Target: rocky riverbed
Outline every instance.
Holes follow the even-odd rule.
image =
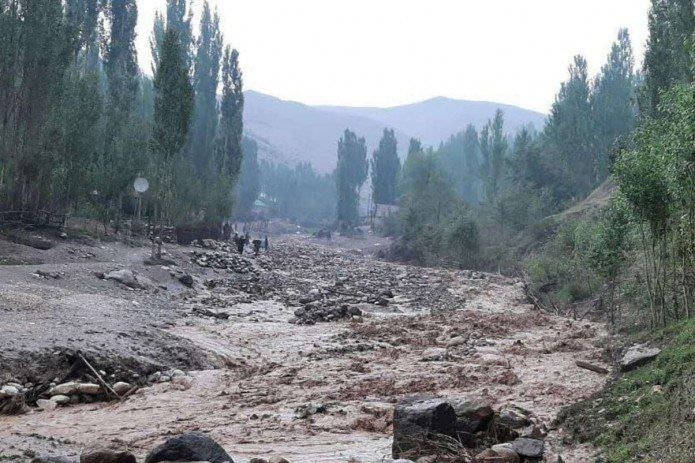
[[[497,411],[514,406],[530,411],[545,435],[548,431],[546,459],[562,453],[564,461],[585,461],[587,449],[563,447],[561,431],[552,429],[552,421],[560,408],[599,389],[606,376],[575,366],[578,359],[601,366],[606,337],[602,325],[539,313],[524,300],[522,283],[502,276],[466,271],[427,269],[379,261],[353,243],[348,250],[306,237],[291,236],[271,241],[271,251],[258,257],[236,255],[228,245],[210,241],[192,247],[166,246],[168,262],[148,266],[149,249],[132,244],[60,239],[48,250],[0,241],[4,264],[0,268],[0,387],[12,386],[26,398],[14,415],[0,416],[0,456],[21,461],[40,453],[75,455],[96,446],[129,451],[140,457],[170,436],[188,432],[204,433],[218,441],[237,462],[280,455],[292,462],[377,462],[391,456],[394,404],[415,398],[482,397]],[[118,384],[121,392],[115,396],[108,390]],[[72,381],[74,388],[55,389]]]

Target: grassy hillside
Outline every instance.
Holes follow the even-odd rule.
[[[604,451],[606,463],[640,462],[689,463],[695,461],[695,320],[691,319],[648,336],[642,335],[638,340],[647,340],[663,346],[663,351],[654,362],[628,373],[612,382],[602,391],[589,399],[565,409],[558,420],[558,424],[566,428],[579,441],[592,443]]]

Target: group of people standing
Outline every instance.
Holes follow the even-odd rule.
[[[223,236],[225,240],[230,240],[234,243],[239,254],[243,254],[244,250],[247,245],[252,245],[254,256],[258,257],[262,248],[266,253],[269,249],[269,243],[267,233],[261,241],[260,237],[252,240],[249,231],[242,235],[241,235],[235,231],[234,232],[232,237],[232,227],[228,222],[223,225]]]

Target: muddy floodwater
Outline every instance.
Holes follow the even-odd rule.
[[[550,426],[559,409],[600,389],[606,377],[575,366],[577,359],[602,365],[605,331],[601,324],[540,313],[525,301],[522,284],[515,279],[477,272],[422,268],[380,261],[373,258],[374,242],[368,251],[355,244],[345,247],[306,237],[273,238],[270,252],[257,258],[233,256],[226,248],[167,247],[167,265],[144,265],[149,248],[117,243],[66,241],[45,252],[0,241],[0,252],[14,260],[0,269],[0,381],[31,383],[54,380],[69,371],[71,354],[79,350],[106,374],[143,386],[124,400],[74,404],[43,412],[35,408],[17,416],[0,416],[0,455],[21,460],[39,451],[73,455],[96,445],[130,450],[140,458],[169,436],[188,431],[204,432],[219,442],[238,461],[280,454],[292,462],[346,462],[353,457],[366,463],[384,461],[390,456],[392,410],[395,402],[411,396],[435,397],[486,396],[497,407],[513,403],[532,411]],[[149,284],[138,290],[98,276],[117,269],[128,269],[146,278]],[[562,448],[560,430],[551,430],[550,442],[554,451],[562,451],[564,461],[586,461],[586,448]],[[147,376],[173,368],[186,372],[185,382],[147,382]],[[38,275],[39,270],[57,275],[58,279]]]

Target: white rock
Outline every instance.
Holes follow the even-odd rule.
[[[116,281],[132,289],[149,289],[155,287],[154,283],[146,277],[139,275],[129,269],[123,269],[119,270],[113,271],[104,276],[105,279]]]
[[[81,393],[89,395],[97,395],[101,393],[102,392],[101,388],[102,387],[97,384],[91,383],[84,383],[78,385],[78,391]]]
[[[64,405],[69,403],[71,398],[65,395],[55,395],[50,398],[50,401],[52,401],[59,405]]]
[[[620,361],[620,367],[622,371],[629,371],[651,361],[660,354],[661,350],[657,348],[650,348],[646,345],[642,344],[637,344],[628,349]]]
[[[11,396],[18,395],[20,391],[17,387],[10,385],[4,385],[0,391],[6,396]]]
[[[129,383],[123,382],[116,382],[112,387],[115,392],[120,395],[122,395],[126,393],[131,389],[131,385]]]
[[[79,386],[77,382],[69,382],[61,384],[56,386],[49,390],[49,395],[69,395],[73,394],[77,391]]]
[[[38,408],[44,411],[50,411],[55,410],[56,406],[57,408],[57,403],[51,400],[42,399],[38,399],[37,404]]]

